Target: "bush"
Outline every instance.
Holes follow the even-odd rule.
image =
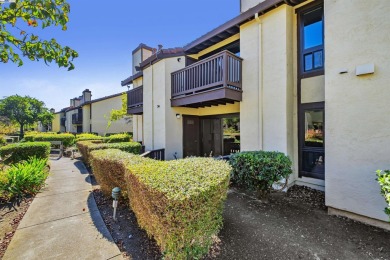
[[[113,188],[116,187],[120,187],[121,191],[121,195],[127,200],[128,197],[127,192],[127,187],[125,179],[125,166],[124,162],[130,160],[134,163],[134,162],[139,161],[147,161],[148,159],[129,153],[116,149],[107,149],[103,150],[95,150],[90,153],[90,159],[93,172],[96,179],[99,184],[102,191],[106,196],[110,195]]]
[[[231,167],[225,161],[217,161],[211,158],[189,158],[180,160],[166,161],[160,161],[148,159],[142,163],[133,163],[131,159],[127,163],[126,179],[128,187],[130,205],[136,216],[140,226],[147,231],[148,235],[154,237],[167,259],[198,259],[207,253],[212,243],[213,236],[217,234],[222,225],[222,220],[223,203],[226,198]]]
[[[131,140],[131,136],[127,134],[114,134],[105,138],[105,142],[107,143],[111,143],[126,142],[130,142]]]
[[[47,164],[47,158],[38,158],[32,157],[25,161],[13,165],[5,171],[0,173],[0,197],[4,200],[8,200],[12,198],[17,196],[30,195],[36,194],[40,190],[44,183],[48,175]]]
[[[260,151],[253,151],[249,152],[242,152],[233,154],[230,160],[230,163],[233,169],[231,173],[231,178],[233,182],[250,189],[259,191],[259,197],[267,196],[274,183],[288,177],[292,172],[291,161],[287,156],[280,152]]]
[[[103,140],[103,137],[90,133],[84,133],[82,134],[77,134],[76,137],[76,142],[80,141],[97,140]]]
[[[74,142],[75,138],[73,134],[65,133],[63,134],[38,134],[34,136],[34,141],[62,141],[63,145],[66,147],[68,147],[75,143]]]
[[[385,171],[378,170],[377,173],[377,180],[381,187],[381,193],[384,197],[388,205],[388,207],[384,210],[386,214],[390,217],[390,170],[383,170]]]
[[[50,143],[46,142],[27,142],[23,143],[19,143],[11,144],[1,147],[0,148],[0,155],[3,159],[6,164],[10,164],[17,163],[24,160],[28,160],[30,156],[31,157],[36,157],[40,159],[48,159],[50,152]]]
[[[139,154],[141,150],[141,146],[142,145],[137,142],[132,142],[110,143],[101,143],[101,141],[97,140],[95,141],[81,141],[77,142],[78,149],[82,156],[85,163],[89,165],[90,163],[90,152],[94,150],[113,149],[118,149],[122,151],[135,154]]]
[[[2,146],[6,144],[6,141],[3,136],[0,136],[0,146]]]

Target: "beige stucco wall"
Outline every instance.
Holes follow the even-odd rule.
[[[293,71],[292,24],[293,11],[291,7],[284,5],[260,17],[260,22],[255,20],[241,26],[240,35],[241,42],[240,53],[243,60],[243,99],[240,110],[241,150],[274,150],[283,152],[291,156],[293,155],[293,93],[294,84],[293,77]]]
[[[91,105],[89,104],[82,106],[83,120],[83,122],[82,126],[83,130],[81,130],[85,133],[91,132],[90,131],[90,126],[91,122],[90,115],[91,110],[90,109]]]
[[[390,26],[390,2],[386,0],[377,0],[374,5],[371,1],[355,0],[346,0],[342,1],[329,0],[325,2],[325,98],[326,120],[325,128],[326,134],[326,204],[331,207],[348,211],[388,222],[388,218],[383,211],[386,205],[375,178],[374,170],[390,168],[389,156],[390,152],[390,121],[388,117],[390,110],[388,103],[390,96],[389,86],[390,78],[390,35],[387,30]],[[363,76],[355,76],[355,66],[368,63],[375,63],[375,74]],[[347,74],[338,74],[343,69],[349,70]]]
[[[139,49],[138,51],[133,54],[132,55],[132,71],[133,75],[137,73],[137,70],[135,68],[136,66],[140,66],[139,65],[142,61],[142,49]]]
[[[132,132],[133,127],[132,126],[132,119],[127,117],[116,121],[112,122],[111,127],[107,129],[108,121],[110,113],[112,109],[121,109],[122,104],[121,95],[107,99],[102,100],[97,102],[91,103],[92,108],[92,115],[91,119],[92,131],[98,133],[99,135],[103,135],[106,133]]]
[[[133,88],[135,88],[143,85],[143,77],[139,77],[141,78],[138,78],[134,80],[133,81]]]
[[[60,132],[61,128],[60,127],[60,123],[61,113],[57,113],[55,114],[54,115],[54,116],[52,120],[52,131],[55,132]]]
[[[142,142],[143,140],[143,115],[133,115],[133,123],[132,121],[133,129],[133,140],[138,142]]]
[[[242,0],[240,1],[241,3],[241,12],[244,12],[260,3],[266,1],[264,0]]]
[[[325,101],[325,77],[326,76],[322,75],[321,76],[306,78],[301,80],[301,103],[303,103],[320,102]]]
[[[66,128],[66,132],[75,133],[77,132],[77,126],[72,124],[72,115],[78,113],[78,109],[74,109],[67,112],[66,113],[66,120],[65,124]]]

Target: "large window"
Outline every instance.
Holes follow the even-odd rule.
[[[323,71],[324,65],[324,36],[323,30],[324,26],[323,13],[323,6],[317,6],[304,11],[300,15],[300,45],[301,73],[305,73],[317,71]]]

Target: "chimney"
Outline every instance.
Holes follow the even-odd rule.
[[[91,96],[92,98],[91,91],[89,89],[85,89],[82,93],[82,97],[83,103],[90,101],[91,101]]]
[[[51,111],[49,112],[54,114],[55,113],[55,109],[53,108],[52,108],[48,111]]]
[[[74,99],[70,99],[70,107],[74,107],[75,105]]]
[[[74,98],[74,106],[77,107],[81,105],[81,99],[79,98]]]

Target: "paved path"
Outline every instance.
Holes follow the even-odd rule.
[[[37,195],[20,224],[3,258],[15,260],[24,259],[122,259],[121,253],[114,242],[101,217],[93,197],[89,174],[82,162],[77,160],[71,160],[67,158],[62,158],[58,160],[51,160],[51,173],[47,180],[47,186]]]

